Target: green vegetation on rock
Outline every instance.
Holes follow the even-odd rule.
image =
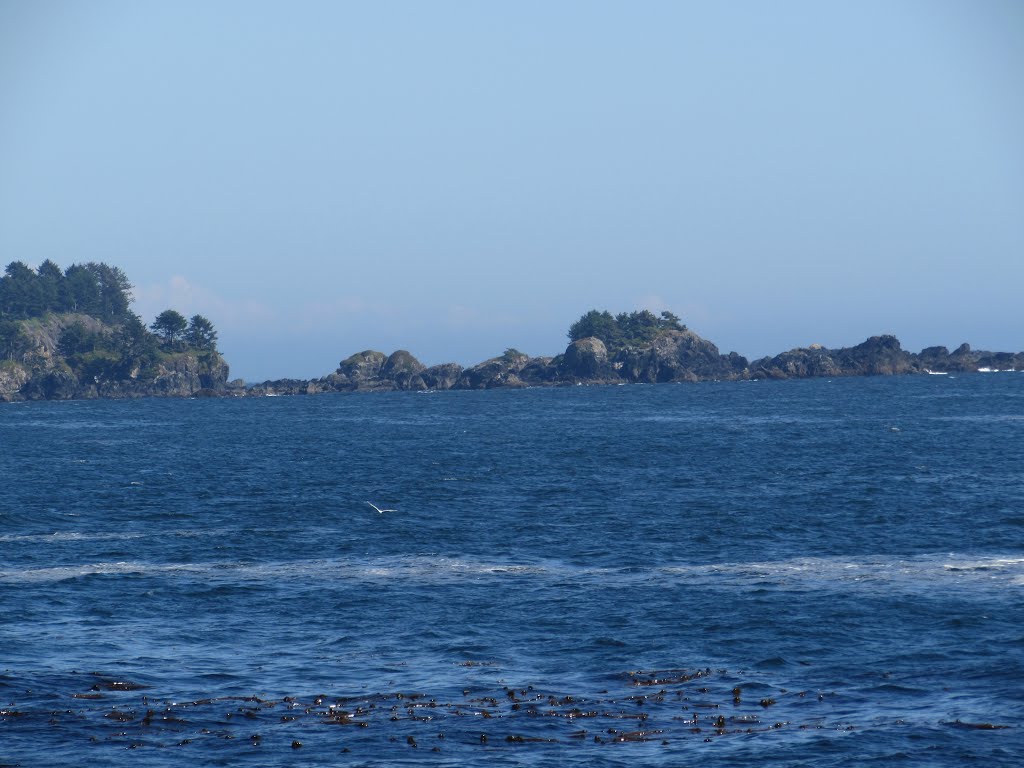
[[[5,376],[0,379],[0,400],[110,396],[189,395],[199,390],[223,388],[228,368],[216,350],[217,333],[210,321],[198,313],[189,320],[171,308],[163,312],[154,320],[152,333],[130,308],[132,287],[122,269],[99,263],[69,266],[66,270],[47,260],[35,271],[22,262],[11,262],[0,277],[0,359],[6,360]]]
[[[624,348],[645,346],[668,330],[686,331],[686,326],[682,324],[679,317],[666,310],[658,316],[647,310],[619,314],[614,316],[609,311],[599,311],[595,309],[588,312],[569,327],[568,338],[573,342],[589,337],[598,338],[604,343],[611,356]]]

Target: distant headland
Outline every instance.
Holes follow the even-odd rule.
[[[228,366],[216,347],[217,334],[211,322],[200,314],[188,319],[173,309],[164,310],[148,327],[130,310],[131,286],[121,269],[96,262],[63,269],[47,260],[36,271],[19,261],[9,264],[0,280],[0,401],[105,398],[292,395],[337,392],[463,390],[549,386],[748,380],[1024,370],[1024,353],[978,351],[963,343],[953,351],[937,346],[914,353],[904,350],[894,335],[874,336],[853,347],[829,349],[817,344],[752,361],[734,352],[722,354],[714,344],[691,331],[673,313],[589,311],[569,328],[567,350],[555,357],[532,357],[513,348],[469,368],[450,363],[426,367],[407,351],[362,351],[343,359],[334,371],[315,380],[284,379],[249,385],[240,380],[228,381]]]
[[[148,328],[130,309],[132,287],[122,269],[102,263],[73,264],[65,270],[47,259],[35,271],[20,261],[9,264],[0,280],[0,401],[63,399],[128,398],[155,396],[191,397],[201,393],[225,393],[229,368],[216,348],[217,334],[211,321],[199,314],[188,319],[171,308],[160,313]]]

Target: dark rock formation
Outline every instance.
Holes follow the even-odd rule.
[[[421,374],[427,368],[407,351],[403,350],[398,350],[388,357],[380,371],[379,378],[392,382],[398,390],[423,390],[428,388]]]
[[[943,346],[927,347],[916,355],[902,349],[899,341],[892,334],[872,337],[852,348],[826,349],[818,345],[795,349],[770,358],[761,358],[750,365],[750,374],[755,377],[772,378],[800,378],[824,376],[829,377],[871,375],[897,375],[913,373],[928,373],[974,372],[980,370],[1024,370],[1024,353],[996,353],[972,350],[968,344],[963,344],[951,353]]]
[[[930,347],[923,350],[917,357],[922,370],[932,372],[972,372],[980,370],[1002,371],[1007,370],[1024,370],[1024,353],[977,351],[972,350],[969,344],[964,343],[951,353],[944,347]]]
[[[771,358],[763,358],[750,365],[751,374],[756,377],[781,378],[831,377],[869,375],[891,375],[915,372],[920,368],[914,355],[903,350],[898,340],[892,335],[872,337],[852,348],[826,349],[819,345],[794,349]]]
[[[389,357],[381,352],[373,350],[366,350],[351,356],[340,363],[337,372],[352,381],[364,381],[376,378],[387,361]]]
[[[463,371],[463,367],[455,363],[447,363],[426,368],[420,375],[427,389],[438,390],[443,390],[452,389],[457,383]]]
[[[514,349],[466,369],[454,362],[426,367],[405,349],[389,354],[369,349],[345,358],[334,372],[315,380],[283,379],[247,387],[240,379],[228,384],[228,366],[217,352],[161,351],[143,365],[101,355],[75,360],[61,355],[60,336],[74,325],[100,338],[118,332],[93,317],[74,315],[50,315],[27,327],[28,350],[19,361],[0,361],[0,400],[39,399],[290,395],[338,392],[404,391],[510,388],[557,385],[683,382],[761,378],[783,379],[796,378],[967,372],[991,370],[1024,370],[1024,353],[978,351],[963,343],[952,352],[942,345],[925,348],[919,354],[907,353],[893,335],[874,336],[853,347],[829,349],[817,344],[751,362],[734,352],[723,355],[713,343],[686,329],[663,329],[648,341],[620,348],[612,355],[603,340],[591,336],[574,341],[557,357],[531,357]]]
[[[463,371],[456,385],[457,389],[487,389],[499,387],[512,388],[521,388],[528,385],[519,374],[531,360],[528,355],[511,350],[501,356],[490,359]]]
[[[830,351],[819,345],[812,345],[806,348],[797,348],[770,358],[765,358],[753,362],[750,367],[751,373],[754,377],[775,379],[817,377],[832,377],[842,375],[840,367],[832,357]]]
[[[735,353],[723,356],[715,345],[689,330],[683,331],[673,330],[664,332],[645,348],[624,350],[615,357],[614,366],[621,377],[631,382],[656,383],[676,381],[695,381],[705,379],[716,379],[731,380],[746,377],[747,359]]]
[[[609,358],[605,343],[596,337],[587,337],[570,343],[560,361],[558,369],[561,378],[592,381],[605,381],[619,378]]]

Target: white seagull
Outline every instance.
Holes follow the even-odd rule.
[[[396,512],[399,510],[393,509],[382,509],[373,504],[372,502],[366,501],[366,503],[379,513],[384,514],[382,513],[389,512]]]

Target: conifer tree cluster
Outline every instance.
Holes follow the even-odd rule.
[[[76,312],[90,315],[107,322],[116,322],[124,319],[130,312],[129,307],[132,300],[132,287],[126,275],[120,268],[101,263],[74,264],[63,270],[51,260],[45,260],[36,271],[19,260],[8,264],[0,281],[0,318],[11,320],[25,319],[41,316],[48,312]]]
[[[674,330],[685,331],[687,326],[682,324],[679,317],[666,310],[658,316],[647,310],[619,314],[613,316],[609,311],[599,311],[595,309],[588,312],[570,326],[568,333],[569,341],[576,341],[583,338],[594,337],[603,341],[609,352],[613,353],[625,347],[638,347],[649,343],[666,331]]]
[[[94,317],[103,323],[89,329],[80,319],[64,326],[57,347],[69,368],[80,377],[113,379],[134,376],[153,367],[163,354],[192,350],[204,354],[216,354],[217,333],[210,320],[198,314],[188,319],[171,308],[159,314],[148,330],[139,316],[131,311],[132,286],[122,269],[102,263],[74,264],[64,270],[48,259],[35,270],[20,261],[9,263],[0,279],[0,360],[23,360],[32,348],[22,322],[55,314],[71,313]]]

